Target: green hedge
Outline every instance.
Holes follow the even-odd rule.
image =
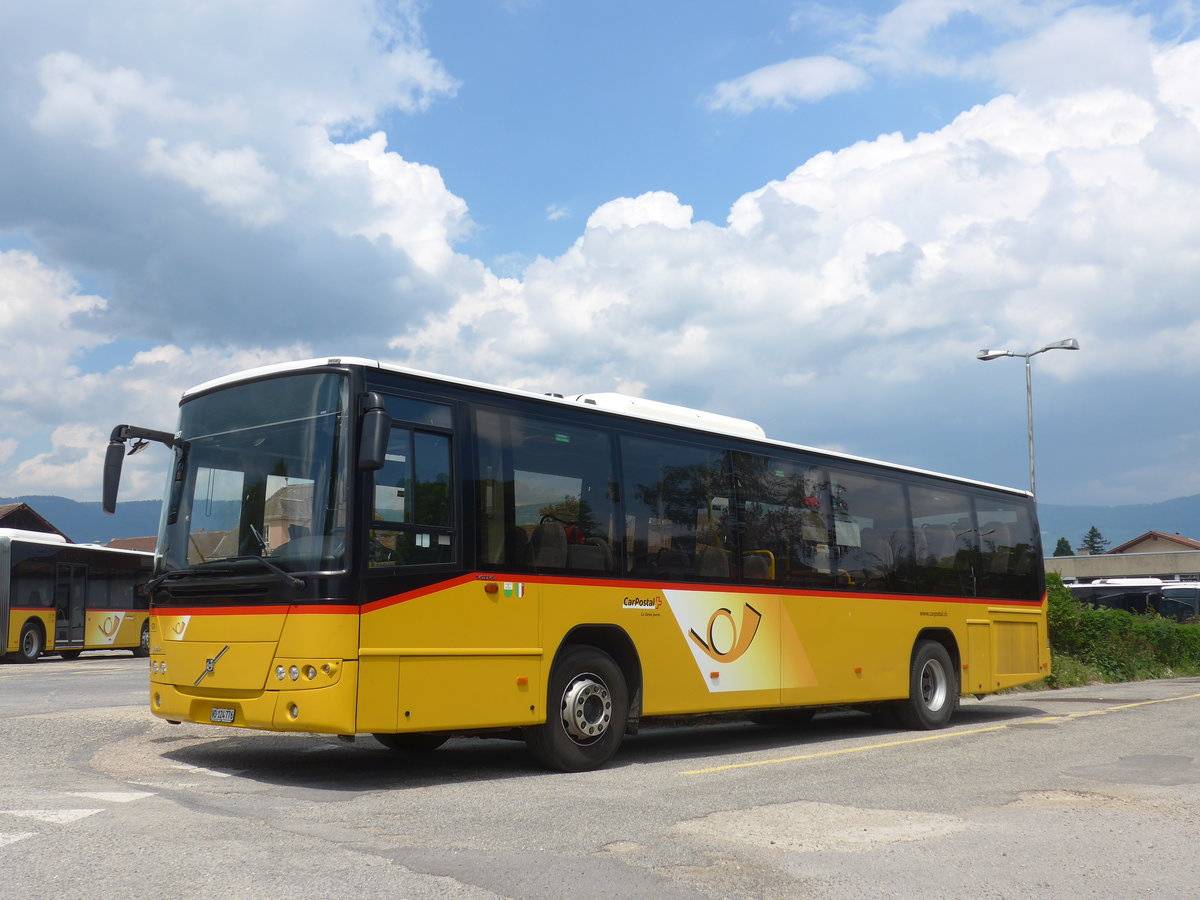
[[[1135,615],[1123,610],[1089,608],[1079,603],[1056,574],[1047,574],[1049,636],[1052,655],[1052,675],[1045,679],[1046,686],[1057,687],[1101,681],[1113,682],[1200,674],[1200,624],[1180,624],[1155,614]]]

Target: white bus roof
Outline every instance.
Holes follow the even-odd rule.
[[[80,544],[72,543],[59,534],[7,528],[0,528],[0,542],[7,541],[19,541],[25,543],[43,544],[58,547],[80,548],[91,550],[100,550],[106,553],[119,554],[130,554],[148,557],[154,556],[152,552],[105,546],[97,543],[87,544]]]
[[[0,528],[0,539],[13,539],[43,543],[68,544],[67,539],[60,534],[8,528]]]
[[[419,370],[365,358],[348,356],[318,358],[272,364],[226,375],[185,390],[181,402],[194,395],[222,387],[267,376],[326,366],[356,366],[432,380],[507,395],[572,406],[583,405],[625,417],[683,426],[703,431],[751,439],[761,443],[791,450],[797,450],[917,474],[929,476],[1030,497],[1028,491],[894,463],[770,439],[759,425],[746,420],[610,392],[580,394],[572,397],[549,393],[543,394]]]

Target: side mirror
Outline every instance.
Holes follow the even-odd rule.
[[[110,436],[104,463],[102,509],[109,514],[115,513],[115,509],[123,462],[123,458],[126,454],[126,441],[132,439],[136,442],[129,451],[130,455],[143,449],[149,441],[154,441],[170,448],[183,447],[186,452],[187,442],[179,439],[171,433],[122,424],[115,427]]]
[[[379,395],[373,391],[364,395],[358,468],[364,471],[375,471],[383,468],[386,460],[386,453],[392,422]]]
[[[103,485],[102,508],[104,512],[111,515],[115,513],[117,498],[125,452],[125,442],[120,440],[110,440],[106,450],[103,473]]]

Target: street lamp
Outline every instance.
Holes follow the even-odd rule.
[[[1036,497],[1034,453],[1033,412],[1032,401],[1031,370],[1030,358],[1034,356],[1054,349],[1079,350],[1079,343],[1075,338],[1061,340],[1050,344],[1029,353],[1019,353],[1009,350],[997,350],[983,349],[978,352],[977,359],[987,361],[1002,357],[1019,357],[1025,359],[1029,459],[1030,493]]]

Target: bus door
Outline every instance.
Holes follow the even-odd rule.
[[[60,564],[56,567],[56,614],[55,647],[69,647],[82,646],[84,642],[85,620],[85,602],[87,571],[87,566],[80,564]]]

